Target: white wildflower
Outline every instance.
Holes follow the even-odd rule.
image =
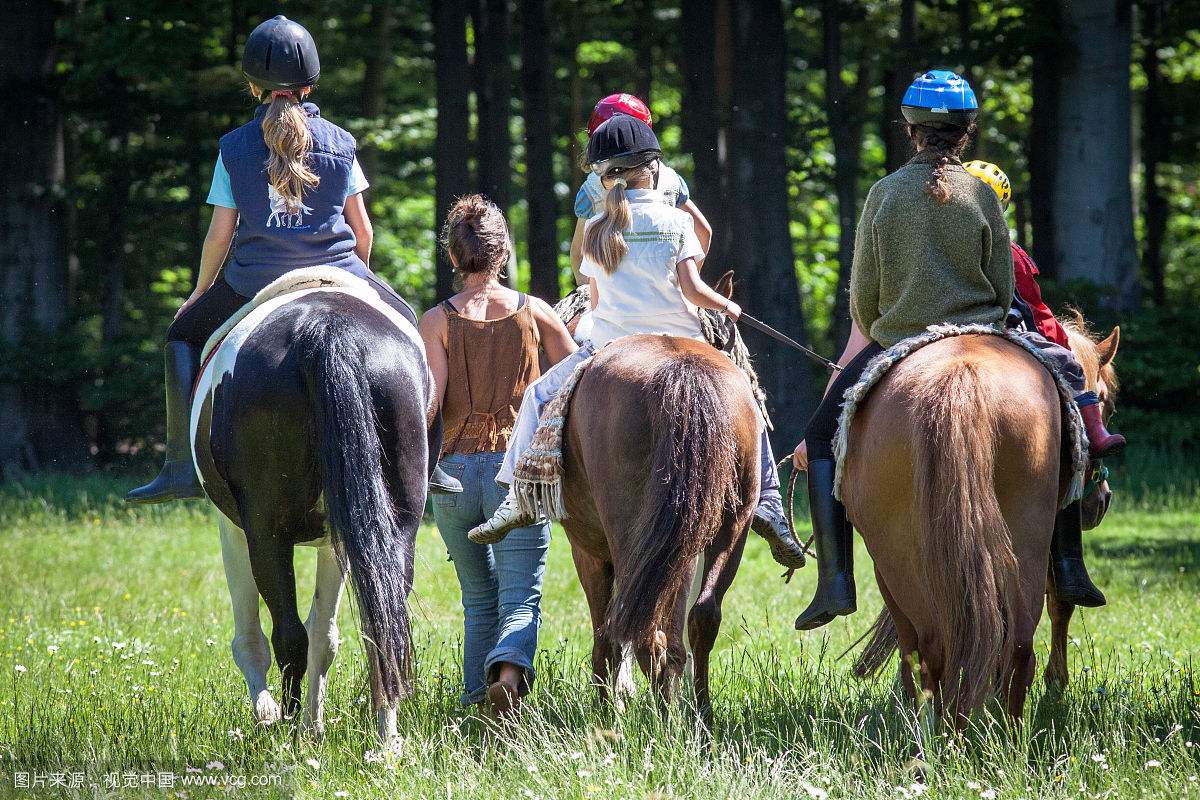
[[[220,760],[214,760],[207,763],[205,767],[207,770],[214,771],[225,771],[225,766]]]
[[[314,769],[318,769],[320,766],[320,762],[314,758],[310,757],[305,760],[305,764]]]
[[[801,786],[808,795],[808,796],[814,800],[825,800],[828,796],[827,792],[823,789],[806,782],[802,782]]]
[[[1152,760],[1145,761],[1145,768],[1152,769],[1161,768],[1161,762],[1157,760]]]
[[[984,800],[995,800],[997,794],[995,789],[990,788],[986,789],[980,793],[980,797]]]
[[[50,654],[56,654],[60,649],[58,645],[51,645],[46,648]]]
[[[1106,760],[1106,756],[1101,753],[1096,753],[1091,755],[1091,760],[1096,763],[1104,763]]]
[[[13,667],[17,673],[23,673],[27,672],[27,668],[21,664],[17,664]]]

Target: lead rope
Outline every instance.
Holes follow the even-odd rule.
[[[794,524],[794,499],[795,487],[801,470],[793,468],[790,473],[784,497],[788,527],[793,539],[798,541],[797,534]],[[805,555],[816,558],[816,554],[811,548],[815,538],[815,532],[806,540],[801,549]],[[785,584],[789,583],[795,572],[795,568],[791,568],[783,575]],[[790,457],[785,457],[776,464],[777,471],[790,461]]]

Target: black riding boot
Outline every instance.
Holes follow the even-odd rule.
[[[1076,501],[1059,512],[1056,518],[1054,533],[1051,542],[1051,575],[1057,596],[1060,600],[1084,607],[1100,607],[1106,604],[1106,597],[1092,582],[1084,562],[1082,543],[1082,521],[1080,501]]]
[[[456,479],[443,471],[440,467],[438,460],[442,444],[444,425],[442,415],[439,411],[432,423],[427,429],[428,449],[431,466],[428,483],[429,494],[450,494],[461,493],[463,489],[462,484]]]
[[[195,471],[191,455],[190,430],[190,412],[192,392],[199,366],[199,349],[186,342],[169,340],[164,349],[165,362],[166,430],[166,460],[158,476],[149,484],[130,491],[125,498],[130,503],[149,504],[179,499],[198,498],[205,496]]]
[[[833,496],[835,461],[827,459],[810,461],[808,468],[808,487],[818,566],[818,584],[812,601],[796,620],[796,630],[810,630],[823,626],[838,616],[850,614],[856,610],[856,592],[853,574],[853,530],[847,520],[844,505]]]

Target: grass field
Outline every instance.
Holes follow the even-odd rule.
[[[860,613],[821,632],[798,635],[791,624],[812,590],[812,568],[785,586],[762,541],[754,540],[728,599],[714,677],[717,730],[711,742],[698,734],[687,713],[661,719],[643,701],[619,720],[597,705],[587,679],[590,630],[562,531],[555,531],[546,585],[538,683],[517,731],[498,731],[481,714],[457,707],[460,616],[457,583],[435,528],[421,528],[414,608],[418,652],[417,694],[400,712],[403,752],[391,762],[363,761],[372,744],[360,644],[346,603],[342,647],[332,671],[325,741],[297,739],[291,723],[260,730],[252,724],[244,684],[229,655],[229,613],[215,525],[202,503],[134,511],[119,504],[117,483],[101,479],[32,481],[0,490],[0,528],[7,553],[0,571],[0,796],[238,796],[495,798],[896,798],[1200,797],[1200,687],[1194,661],[1200,650],[1200,489],[1188,460],[1129,465],[1115,478],[1119,504],[1087,542],[1093,573],[1110,597],[1107,608],[1077,614],[1070,660],[1073,683],[1063,698],[1048,698],[1038,681],[1019,730],[982,720],[966,740],[938,740],[928,751],[928,784],[914,784],[907,760],[912,727],[892,703],[889,682],[857,683],[839,654],[863,631],[881,604],[865,554],[859,557]],[[303,550],[298,558],[303,587],[311,587],[313,553]],[[128,781],[163,780],[160,785],[121,788]],[[224,787],[182,786],[184,780],[208,780]],[[1039,638],[1039,668],[1045,657],[1045,625]],[[303,616],[311,592],[302,588]]]

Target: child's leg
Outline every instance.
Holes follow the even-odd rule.
[[[779,490],[779,477],[770,441],[764,425],[761,432],[760,449],[760,495],[757,509],[751,524],[752,529],[768,541],[774,558],[780,565],[793,569],[804,566],[805,560],[802,548],[792,535]]]
[[[168,329],[164,355],[164,376],[166,408],[166,459],[160,473],[151,483],[133,490],[126,495],[126,501],[134,503],[157,503],[171,500],[202,497],[203,493],[192,463],[189,421],[192,391],[200,364],[200,350],[214,331],[248,301],[220,278],[173,321]]]
[[[1062,375],[1075,397],[1085,394],[1087,390],[1085,377],[1081,366],[1070,350],[1046,338],[1036,331],[1022,331],[1019,335],[1027,342],[1033,345],[1054,364],[1058,372]]]
[[[502,466],[496,477],[498,483],[511,486],[517,461],[528,448],[536,432],[542,411],[550,400],[554,398],[579,364],[594,353],[593,345],[589,342],[547,371],[536,381],[526,388]]]

